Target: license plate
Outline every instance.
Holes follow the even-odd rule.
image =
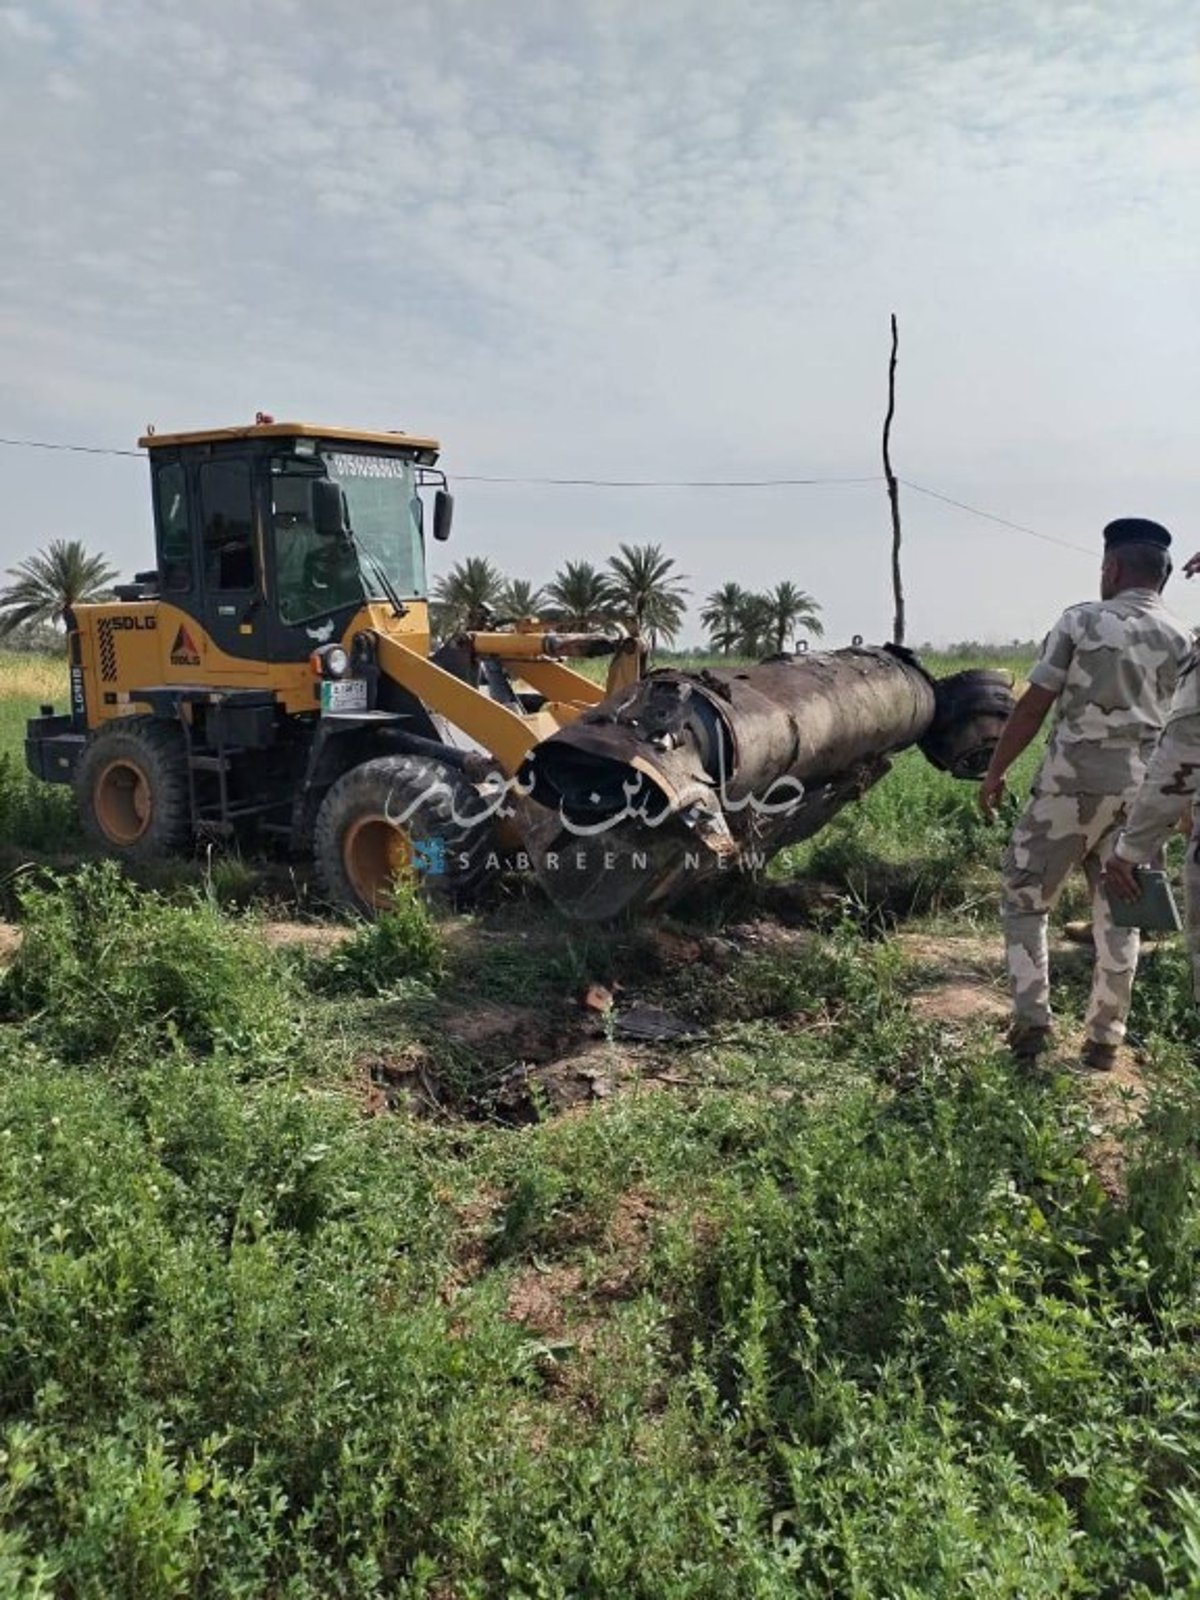
[[[367,709],[367,684],[365,680],[357,679],[344,679],[335,681],[326,680],[321,683],[321,699],[320,703],[322,712],[341,712]]]

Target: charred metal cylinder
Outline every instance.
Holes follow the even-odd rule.
[[[562,909],[587,919],[603,918],[632,905],[662,904],[691,881],[731,865],[758,865],[781,848],[811,835],[885,774],[891,754],[919,742],[933,763],[962,777],[981,772],[1013,702],[1007,674],[965,674],[936,683],[910,652],[886,646],[776,658],[748,668],[656,672],[597,706],[529,753],[519,779],[537,805],[526,838],[540,880]]]

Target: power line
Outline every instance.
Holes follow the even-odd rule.
[[[824,477],[723,480],[670,480],[590,478],[522,477],[454,473],[456,481],[501,484],[519,486],[642,488],[729,488],[738,489],[873,483],[881,481],[878,475],[859,477]],[[146,455],[147,451],[0,437],[0,446],[139,458]]]
[[[528,477],[467,474],[455,473],[456,481],[531,487],[580,487],[626,489],[725,489],[740,490],[842,485],[863,486],[883,482],[882,475],[744,479],[738,480],[684,480]],[[995,524],[1060,547],[1090,556],[1095,555],[1093,551],[974,506],[926,486],[901,477],[900,482],[913,491]],[[0,437],[0,446],[141,459],[146,451],[46,441]]]
[[[128,457],[140,458],[145,452],[138,450],[126,450],[109,447],[102,447],[8,438],[0,438],[0,445],[21,448]]]
[[[807,486],[875,484],[883,480],[879,475],[860,477],[826,477],[725,480],[622,480],[603,478],[506,477],[465,474],[454,472],[455,481],[529,486],[588,487],[633,489],[654,488],[718,488],[741,489]]]
[[[986,520],[1058,546],[1094,557],[1096,552],[1068,541],[1052,536],[973,506],[954,498],[901,477],[898,481],[912,490]]]

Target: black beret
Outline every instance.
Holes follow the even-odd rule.
[[[1136,543],[1153,545],[1165,550],[1171,546],[1171,536],[1167,529],[1157,522],[1141,518],[1120,518],[1109,523],[1104,530],[1104,544],[1107,552],[1123,546]]]

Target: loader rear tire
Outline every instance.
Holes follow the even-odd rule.
[[[175,852],[187,846],[191,833],[185,749],[181,731],[170,723],[146,715],[112,720],[92,734],[78,762],[73,781],[83,829],[89,839],[125,859],[140,861]]]
[[[329,790],[316,816],[313,846],[318,878],[328,900],[369,918],[389,907],[397,882],[411,882],[431,899],[454,903],[466,898],[483,877],[493,836],[481,793],[456,772],[436,761],[412,754],[372,759],[348,770]]]

